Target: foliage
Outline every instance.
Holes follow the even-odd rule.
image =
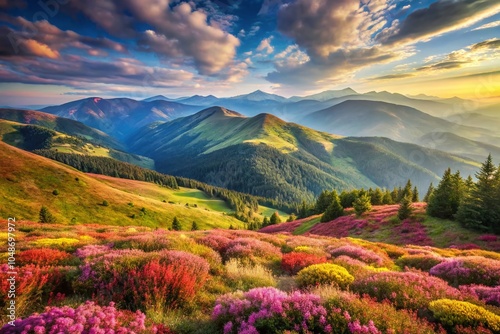
[[[481,307],[468,302],[446,299],[441,299],[430,302],[429,307],[435,317],[444,325],[449,328],[457,325],[461,325],[474,328],[483,325],[495,332],[500,332],[500,316],[493,313]]]
[[[331,333],[332,327],[326,322],[327,310],[321,305],[319,296],[295,292],[289,295],[274,288],[255,288],[243,294],[237,293],[222,296],[217,301],[211,316],[224,334],[235,333],[277,333],[285,331],[295,331],[299,333]]]
[[[469,256],[465,257],[457,257],[444,261],[430,269],[430,273],[447,281],[454,286],[457,286],[467,284],[481,284],[489,286],[496,286],[500,281],[500,261],[486,258],[479,256]]]
[[[360,216],[365,213],[370,211],[372,207],[370,199],[368,195],[362,195],[355,200],[353,204],[354,209],[357,215]]]
[[[413,254],[411,255],[406,255],[399,258],[395,261],[396,265],[402,268],[409,267],[407,268],[412,268],[424,271],[429,271],[433,267],[446,260],[438,255],[430,254]]]
[[[182,227],[177,217],[174,217],[172,223],[172,230],[177,231],[183,230],[182,229]]]
[[[336,192],[334,191],[333,190],[331,197],[331,202],[330,202],[321,218],[321,222],[326,222],[331,221],[343,215],[344,214],[344,210],[341,204],[340,205],[340,200]]]
[[[54,217],[48,209],[47,207],[43,206],[42,206],[39,213],[39,222],[42,223],[55,223],[56,221],[55,217]]]
[[[457,212],[465,193],[464,180],[460,177],[460,173],[452,174],[449,167],[445,172],[437,188],[433,192],[428,201],[427,213],[431,216],[440,218],[449,219],[453,218]]]
[[[230,259],[225,265],[227,274],[227,278],[233,286],[240,290],[248,290],[253,288],[271,286],[276,286],[276,281],[271,271],[260,264],[248,264],[236,259]]]
[[[360,246],[350,245],[343,245],[345,246],[338,247],[330,246],[327,251],[334,257],[345,255],[350,257],[364,262],[368,264],[372,264],[378,266],[382,266],[390,261],[388,258],[378,254],[371,250],[364,248]]]
[[[341,288],[346,288],[354,281],[354,277],[344,268],[335,264],[327,263],[322,264],[315,264],[307,267],[299,271],[296,278],[299,285],[303,287],[312,286],[320,284],[329,284],[337,286]]]
[[[58,265],[70,258],[70,254],[64,251],[57,250],[49,248],[35,248],[20,252],[17,256],[18,265],[33,264],[37,264],[42,266],[49,265]]]
[[[400,203],[400,205],[398,211],[398,217],[401,221],[410,217],[413,211],[412,204],[412,199],[408,196],[404,196]]]
[[[314,264],[318,264],[327,262],[326,256],[322,256],[314,254],[310,254],[305,252],[299,252],[295,251],[290,253],[284,254],[282,258],[281,267],[284,271],[292,275],[297,273],[304,268]]]

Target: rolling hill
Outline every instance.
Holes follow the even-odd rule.
[[[464,175],[472,174],[477,166],[475,162],[439,151],[425,148],[415,145],[396,142],[385,138],[343,138],[284,121],[269,114],[260,114],[251,118],[220,107],[212,107],[193,115],[162,124],[157,124],[144,128],[131,138],[130,144],[132,152],[154,158],[158,171],[193,178],[214,185],[256,195],[290,201],[310,200],[324,189],[335,189],[402,186],[409,178],[423,190],[431,182],[438,182],[440,176],[447,167],[461,170]],[[419,159],[415,160],[416,152]]]
[[[202,228],[210,228],[235,226],[242,227],[243,223],[227,214],[231,211],[224,201],[211,198],[201,191],[193,189],[171,189],[152,183],[114,178],[106,176],[82,173],[61,163],[24,151],[0,142],[0,160],[7,163],[0,164],[0,188],[3,192],[0,196],[0,216],[5,217],[16,217],[17,221],[24,220],[37,221],[40,208],[45,205],[60,223],[90,223],[118,225],[159,226],[168,227],[176,215],[187,230],[193,220]],[[109,205],[103,205],[104,201]]]
[[[42,111],[58,116],[79,121],[86,125],[103,131],[119,140],[123,140],[138,129],[153,122],[171,120],[181,116],[185,116],[200,110],[200,107],[169,101],[159,100],[149,101],[138,101],[126,98],[104,99],[97,97],[93,97],[67,103],[59,106],[53,106],[42,109]]]

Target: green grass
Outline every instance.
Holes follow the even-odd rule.
[[[27,220],[38,221],[38,215],[41,207],[46,206],[59,223],[68,224],[94,223],[112,225],[127,225],[157,227],[169,227],[174,217],[178,217],[184,229],[189,229],[194,220],[201,229],[216,228],[227,228],[231,225],[238,228],[243,228],[244,224],[227,214],[229,210],[223,201],[217,200],[203,199],[201,194],[197,193],[195,197],[178,196],[173,190],[151,183],[120,179],[98,175],[85,174],[60,163],[20,150],[0,142],[0,157],[9,163],[0,165],[0,217],[14,217],[18,220]],[[176,204],[168,203],[171,199],[178,200]],[[103,201],[107,201],[110,206],[102,206]],[[59,194],[53,196],[53,190],[58,190]],[[182,188],[177,194],[184,194]],[[217,210],[224,207],[223,211]]]
[[[293,235],[300,235],[306,233],[318,223],[320,223],[321,216],[319,216],[307,221],[306,221],[303,223],[293,231]]]

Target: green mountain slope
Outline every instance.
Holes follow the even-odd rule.
[[[449,166],[461,169],[464,175],[472,174],[477,166],[475,162],[434,150],[381,138],[343,138],[314,130],[292,123],[288,123],[270,114],[262,114],[249,118],[220,107],[213,107],[187,117],[145,128],[132,138],[130,144],[133,151],[154,159],[158,170],[166,173],[194,178],[207,183],[256,195],[291,201],[299,201],[312,198],[324,189],[335,188],[339,190],[348,188],[391,187],[403,185],[409,177],[414,179],[414,183],[424,190],[430,182],[437,182],[444,169]]]
[[[231,224],[236,227],[243,227],[243,223],[227,214],[230,210],[224,201],[211,198],[199,190],[189,189],[171,189],[152,183],[121,179],[105,176],[82,173],[61,163],[24,151],[0,142],[0,217],[14,217],[18,220],[27,220],[38,221],[38,214],[42,206],[46,206],[59,223],[95,223],[99,224],[157,226],[168,227],[174,217],[178,217],[185,229],[189,229],[194,220],[201,228],[228,228]],[[103,205],[105,200],[108,205]]]

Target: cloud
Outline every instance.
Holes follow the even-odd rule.
[[[477,43],[471,46],[470,49],[473,51],[475,51],[483,49],[496,49],[500,48],[500,39],[496,38],[492,39],[486,40],[485,41]]]
[[[271,42],[273,38],[273,36],[272,36],[262,40],[256,50],[260,52],[263,51],[268,55],[274,52],[274,48],[271,44]]]
[[[85,2],[73,1],[73,4],[93,21],[113,35],[137,39],[141,50],[153,51],[163,58],[181,60],[194,66],[200,74],[209,76],[217,75],[233,62],[236,55],[236,49],[240,44],[239,39],[224,30],[234,18],[233,16],[214,15],[214,7],[206,8],[197,8],[195,2],[183,2],[164,0],[145,0],[141,1],[131,0],[90,0]],[[152,27],[142,32],[136,32],[133,25],[146,24]]]
[[[384,80],[388,80],[401,79],[411,77],[415,76],[413,75],[415,74],[407,73],[404,73],[400,74],[393,74],[376,77],[368,79],[368,80],[373,81]]]
[[[500,19],[499,21],[489,22],[491,23],[484,24],[476,28],[472,29],[472,31],[481,30],[485,29],[494,28],[500,26]]]
[[[23,0],[0,0],[0,9],[17,8],[25,8],[26,6],[26,2]]]
[[[52,58],[59,54],[59,51],[70,48],[74,48],[86,50],[89,54],[96,53],[101,55],[106,51],[113,51],[121,53],[126,53],[127,49],[121,44],[107,38],[82,36],[70,30],[63,31],[45,20],[31,22],[21,17],[14,17],[3,15],[1,19],[18,29],[12,29],[6,26],[1,26],[0,43],[0,52],[2,56],[36,56]]]
[[[406,43],[416,43],[444,33],[467,27],[483,19],[491,16],[497,13],[500,9],[500,3],[496,0],[438,0],[426,8],[422,8],[414,11],[402,22],[394,21],[392,26],[383,30],[377,37],[377,41],[390,45]]]

